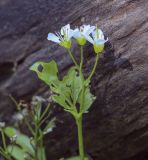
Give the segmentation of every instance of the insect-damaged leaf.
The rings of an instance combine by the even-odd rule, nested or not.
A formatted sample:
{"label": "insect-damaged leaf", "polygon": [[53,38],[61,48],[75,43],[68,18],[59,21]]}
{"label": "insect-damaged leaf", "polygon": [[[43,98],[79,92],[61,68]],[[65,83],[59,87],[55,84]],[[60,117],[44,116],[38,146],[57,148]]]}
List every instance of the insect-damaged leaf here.
{"label": "insect-damaged leaf", "polygon": [[57,80],[58,82],[58,78],[57,76],[58,70],[56,62],[53,60],[47,63],[48,62],[40,62],[40,61],[33,64],[30,68],[30,70],[35,71],[39,78],[40,79],[46,83],[47,85],[51,85],[51,84],[56,82]]}

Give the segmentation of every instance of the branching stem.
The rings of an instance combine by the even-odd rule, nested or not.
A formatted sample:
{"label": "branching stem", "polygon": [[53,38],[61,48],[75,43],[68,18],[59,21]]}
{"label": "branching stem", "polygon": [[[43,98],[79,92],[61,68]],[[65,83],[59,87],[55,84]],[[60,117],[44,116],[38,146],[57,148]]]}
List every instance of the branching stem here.
{"label": "branching stem", "polygon": [[92,77],[96,70],[96,69],[98,62],[99,58],[99,54],[97,54],[94,66],[91,73],[87,79],[87,80],[91,80]]}
{"label": "branching stem", "polygon": [[74,57],[70,49],[68,49],[69,54],[73,62],[79,71],[79,66]]}

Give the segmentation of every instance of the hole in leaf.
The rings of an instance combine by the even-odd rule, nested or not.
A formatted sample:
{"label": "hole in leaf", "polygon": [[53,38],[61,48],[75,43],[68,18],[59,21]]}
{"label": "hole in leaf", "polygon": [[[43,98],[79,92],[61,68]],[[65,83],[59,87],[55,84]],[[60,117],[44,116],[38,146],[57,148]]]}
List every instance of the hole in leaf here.
{"label": "hole in leaf", "polygon": [[76,70],[76,77],[79,77],[80,75]]}
{"label": "hole in leaf", "polygon": [[41,72],[43,71],[43,66],[40,64],[38,67],[38,71]]}

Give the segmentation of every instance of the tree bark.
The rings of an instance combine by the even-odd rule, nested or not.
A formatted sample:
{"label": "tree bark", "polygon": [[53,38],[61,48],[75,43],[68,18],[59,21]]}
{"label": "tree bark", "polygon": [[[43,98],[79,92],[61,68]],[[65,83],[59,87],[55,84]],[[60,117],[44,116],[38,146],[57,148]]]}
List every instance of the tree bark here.
{"label": "tree bark", "polygon": [[[37,79],[36,75],[29,71],[29,66],[38,60],[49,61],[54,58],[58,62],[59,70],[64,74],[72,64],[69,56],[64,49],[51,43],[46,39],[48,32],[53,32],[58,30],[62,26],[69,23],[73,26],[78,26],[82,24],[97,24],[104,31],[106,36],[109,37],[109,41],[106,45],[104,53],[101,56],[97,71],[92,83],[93,86],[92,91],[98,97],[90,110],[90,113],[85,115],[84,122],[84,126],[85,142],[88,153],[96,160],[131,160],[148,159],[148,154],[147,150],[148,146],[148,53],[147,49],[148,43],[148,0],[77,0],[73,1],[67,0],[47,0],[33,1],[27,0],[23,1],[17,0],[1,0],[0,5],[0,49],[1,47],[0,58],[0,120],[10,121],[12,115],[15,111],[15,107],[9,97],[9,93],[18,100],[22,99],[29,102],[33,95],[39,95],[48,96],[48,87]],[[55,115],[60,121],[57,126],[49,137],[47,142],[49,159],[56,160],[61,157],[67,155],[76,154],[76,139],[72,136],[76,136],[76,128],[73,120],[68,113],[64,113],[61,108],[56,108]],[[90,71],[94,61],[94,55],[91,44],[85,48],[85,68],[86,74]],[[79,57],[79,54],[74,43],[73,48],[76,57]]]}

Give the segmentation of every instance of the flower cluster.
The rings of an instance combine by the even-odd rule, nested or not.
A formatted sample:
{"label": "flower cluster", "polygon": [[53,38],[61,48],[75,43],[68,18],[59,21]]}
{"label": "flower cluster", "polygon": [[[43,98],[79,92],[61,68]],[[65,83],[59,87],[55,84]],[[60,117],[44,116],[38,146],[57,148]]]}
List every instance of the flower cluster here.
{"label": "flower cluster", "polygon": [[67,24],[67,25],[61,28],[61,31],[54,34],[53,33],[49,33],[47,39],[56,43],[57,43],[67,49],[70,49],[71,47],[71,40],[72,38],[76,39],[77,43],[82,46],[85,45],[86,41],[88,41],[93,45],[95,53],[97,54],[103,51],[105,42],[106,42],[108,41],[108,37],[106,40],[103,33],[101,29],[97,29],[99,28],[96,26],[84,25],[79,28],[71,29],[69,24]]}

